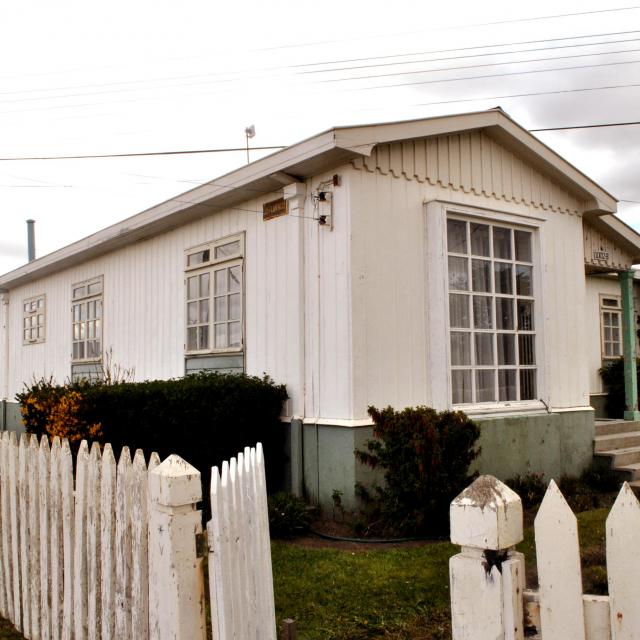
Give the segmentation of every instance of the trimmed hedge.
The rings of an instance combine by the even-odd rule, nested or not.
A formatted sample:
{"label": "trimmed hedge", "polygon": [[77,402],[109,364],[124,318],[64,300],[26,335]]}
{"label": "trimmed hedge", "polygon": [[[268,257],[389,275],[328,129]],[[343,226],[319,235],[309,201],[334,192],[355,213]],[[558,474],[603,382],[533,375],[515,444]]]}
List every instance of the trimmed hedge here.
{"label": "trimmed hedge", "polygon": [[356,451],[357,459],[373,468],[380,468],[384,473],[384,486],[374,488],[373,492],[359,485],[359,492],[367,507],[365,514],[369,525],[359,525],[360,530],[376,533],[376,528],[384,535],[443,535],[449,531],[449,507],[451,500],[470,484],[477,474],[469,474],[469,467],[479,454],[476,444],[480,434],[480,428],[462,412],[438,412],[429,407],[420,406],[397,411],[390,407],[380,410],[370,406],[368,411],[374,422],[374,440],[369,440],[364,451]]}
{"label": "trimmed hedge", "polygon": [[113,384],[81,382],[58,386],[47,380],[37,381],[16,397],[20,403],[25,427],[29,433],[65,436],[77,445],[82,438],[111,443],[117,456],[122,446],[129,446],[132,454],[139,447],[147,455],[156,450],[163,459],[172,453],[177,454],[201,471],[207,495],[211,467],[234,456],[246,446],[254,446],[259,440],[264,446],[268,487],[274,491],[281,487],[286,459],[284,451],[285,427],[280,421],[283,405],[288,396],[284,385],[278,385],[268,378],[231,374],[202,373],[178,379],[141,382],[117,382]]}

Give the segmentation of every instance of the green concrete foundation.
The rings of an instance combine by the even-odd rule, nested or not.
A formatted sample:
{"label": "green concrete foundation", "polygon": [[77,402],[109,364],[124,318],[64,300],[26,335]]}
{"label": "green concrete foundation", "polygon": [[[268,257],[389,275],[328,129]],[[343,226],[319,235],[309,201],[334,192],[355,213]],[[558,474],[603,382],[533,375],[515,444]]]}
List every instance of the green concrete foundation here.
{"label": "green concrete foundation", "polygon": [[[477,471],[494,475],[502,480],[529,473],[543,473],[545,479],[559,478],[563,475],[578,476],[592,461],[595,430],[593,409],[584,411],[475,418],[481,429],[480,444],[482,451],[474,466]],[[346,427],[330,425],[302,424],[300,420],[293,420],[289,440],[290,467],[289,474],[291,492],[304,496],[312,503],[320,505],[327,514],[332,514],[334,492],[340,492],[343,509],[351,511],[358,509],[355,487],[357,482],[370,486],[383,477],[357,461],[354,454],[355,449],[364,449],[366,441],[373,437],[373,427]]]}
{"label": "green concrete foundation", "polygon": [[595,435],[595,412],[591,410],[582,411],[489,418],[473,418],[481,428],[480,446],[482,450],[474,466],[480,473],[493,475],[503,480],[530,473],[543,473],[545,480],[557,479],[564,475],[578,476],[593,460],[593,443]]}
{"label": "green concrete foundation", "polygon": [[366,441],[373,437],[373,430],[372,426],[358,427],[348,427],[328,425],[304,424],[302,430],[303,481],[304,493],[311,502],[319,505],[326,511],[331,512],[334,492],[340,492],[342,505],[345,511],[354,511],[358,506],[355,494],[355,486],[358,482],[370,487],[374,483],[376,475],[372,470],[356,460],[354,450],[364,449]]}

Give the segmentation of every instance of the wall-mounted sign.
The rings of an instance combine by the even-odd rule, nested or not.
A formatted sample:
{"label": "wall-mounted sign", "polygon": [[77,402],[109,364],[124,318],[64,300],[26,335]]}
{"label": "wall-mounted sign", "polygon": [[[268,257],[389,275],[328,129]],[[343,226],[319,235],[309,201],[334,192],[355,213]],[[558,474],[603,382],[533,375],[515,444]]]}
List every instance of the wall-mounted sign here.
{"label": "wall-mounted sign", "polygon": [[268,202],[263,204],[263,220],[265,221],[282,216],[288,214],[288,201],[282,198],[276,200]]}
{"label": "wall-mounted sign", "polygon": [[610,256],[609,252],[607,251],[596,251],[594,250],[592,256],[593,254],[593,260],[599,260],[608,261]]}

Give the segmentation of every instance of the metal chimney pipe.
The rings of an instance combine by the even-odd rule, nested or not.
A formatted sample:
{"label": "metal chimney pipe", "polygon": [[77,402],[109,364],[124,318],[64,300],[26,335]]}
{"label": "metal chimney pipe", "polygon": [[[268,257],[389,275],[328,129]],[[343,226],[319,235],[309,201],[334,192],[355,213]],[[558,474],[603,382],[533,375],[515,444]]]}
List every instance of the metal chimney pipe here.
{"label": "metal chimney pipe", "polygon": [[27,220],[28,250],[28,262],[35,260],[35,230],[34,226],[36,221],[32,219]]}

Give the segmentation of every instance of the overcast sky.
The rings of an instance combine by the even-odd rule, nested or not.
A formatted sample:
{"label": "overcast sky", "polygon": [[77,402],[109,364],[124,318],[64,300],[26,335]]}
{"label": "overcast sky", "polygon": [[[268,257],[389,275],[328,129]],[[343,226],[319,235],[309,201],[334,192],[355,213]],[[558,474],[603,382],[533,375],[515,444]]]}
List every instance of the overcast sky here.
{"label": "overcast sky", "polygon": [[[640,120],[640,6],[590,1],[484,2],[336,1],[208,2],[118,1],[98,4],[86,2],[10,0],[0,3],[0,158],[182,150],[244,146],[244,127],[255,123],[254,145],[288,145],[332,126],[403,119],[489,108],[499,105],[527,129]],[[216,154],[81,160],[0,161],[0,274],[26,262],[26,218],[35,218],[39,257],[245,163],[245,152]],[[619,217],[640,230],[640,125],[535,134],[621,200]]]}

